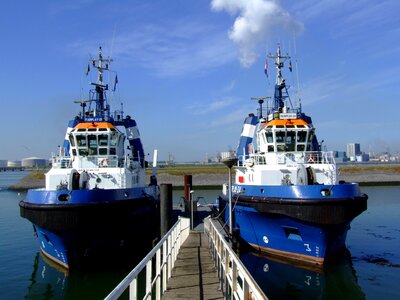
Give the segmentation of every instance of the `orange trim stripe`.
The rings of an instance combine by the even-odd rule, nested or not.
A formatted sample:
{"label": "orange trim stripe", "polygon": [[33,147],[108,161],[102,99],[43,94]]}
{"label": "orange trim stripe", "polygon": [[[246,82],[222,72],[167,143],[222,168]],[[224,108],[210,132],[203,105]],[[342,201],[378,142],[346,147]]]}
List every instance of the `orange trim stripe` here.
{"label": "orange trim stripe", "polygon": [[76,129],[81,129],[98,128],[115,128],[115,126],[108,122],[94,122],[88,123],[90,122],[86,122],[84,123],[80,123],[75,126]]}
{"label": "orange trim stripe", "polygon": [[312,264],[317,265],[323,265],[325,260],[323,257],[316,257],[309,255],[299,254],[291,252],[269,248],[261,246],[252,243],[248,243],[252,246],[257,249],[261,251],[269,254],[274,255],[277,257],[284,257],[293,261],[295,261]]}
{"label": "orange trim stripe", "polygon": [[268,122],[266,123],[264,127],[273,125],[278,126],[276,125],[281,125],[285,126],[290,125],[307,125],[309,124],[305,121],[301,119],[275,119]]}

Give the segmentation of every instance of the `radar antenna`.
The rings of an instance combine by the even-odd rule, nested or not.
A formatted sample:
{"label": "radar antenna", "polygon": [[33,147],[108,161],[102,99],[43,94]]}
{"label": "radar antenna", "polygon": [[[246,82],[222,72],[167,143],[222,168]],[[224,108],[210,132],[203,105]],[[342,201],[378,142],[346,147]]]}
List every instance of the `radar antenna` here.
{"label": "radar antenna", "polygon": [[262,113],[263,108],[262,107],[264,102],[265,102],[264,100],[272,98],[269,96],[262,96],[260,97],[251,97],[251,100],[257,100],[258,104],[259,102],[258,115],[259,119],[263,118]]}

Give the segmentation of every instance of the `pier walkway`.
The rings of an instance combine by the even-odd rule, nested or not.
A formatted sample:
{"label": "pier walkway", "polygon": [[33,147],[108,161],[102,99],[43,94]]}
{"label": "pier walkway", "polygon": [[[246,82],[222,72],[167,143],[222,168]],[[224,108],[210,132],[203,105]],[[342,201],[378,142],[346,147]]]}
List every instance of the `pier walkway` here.
{"label": "pier walkway", "polygon": [[187,239],[182,246],[173,270],[172,271],[172,276],[169,280],[167,289],[162,297],[163,300],[176,299],[224,299],[222,291],[220,289],[220,285],[216,270],[209,251],[208,244],[208,237],[202,232],[191,231]]}
{"label": "pier walkway", "polygon": [[[265,300],[267,298],[231,248],[219,223],[212,220],[209,216],[211,212],[208,207],[202,207],[195,213],[193,227],[190,226],[190,219],[180,217],[173,227],[169,231],[149,253],[118,285],[105,299],[110,300],[116,300],[128,289],[129,299],[161,299],[165,300],[174,299],[198,299],[202,300],[211,299]],[[141,284],[137,283],[139,275],[146,281]],[[194,231],[189,229],[194,227]]]}

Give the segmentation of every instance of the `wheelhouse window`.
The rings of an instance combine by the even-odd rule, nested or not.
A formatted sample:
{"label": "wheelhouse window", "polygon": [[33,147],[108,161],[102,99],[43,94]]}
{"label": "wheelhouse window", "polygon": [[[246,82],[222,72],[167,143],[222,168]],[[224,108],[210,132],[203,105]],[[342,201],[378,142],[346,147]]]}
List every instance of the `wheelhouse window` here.
{"label": "wheelhouse window", "polygon": [[278,152],[282,152],[286,151],[285,140],[285,131],[276,131],[275,135],[276,139],[276,144],[277,150]]}
{"label": "wheelhouse window", "polygon": [[267,130],[269,131],[266,131],[265,135],[267,140],[267,143],[273,143],[273,132],[271,130]]}
{"label": "wheelhouse window", "polygon": [[[72,155],[88,156],[103,155],[117,155],[117,149],[118,145],[123,144],[124,139],[124,135],[121,135],[116,129],[112,128],[90,128],[86,129],[82,129],[72,130],[69,139],[71,145],[72,151]],[[83,134],[80,132],[85,132]]]}
{"label": "wheelhouse window", "polygon": [[119,135],[117,133],[113,133],[110,137],[110,146],[116,146],[118,141]]}
{"label": "wheelhouse window", "polygon": [[77,142],[77,146],[80,147],[86,147],[87,145],[86,136],[84,135],[77,135],[76,138]]}
{"label": "wheelhouse window", "polygon": [[108,144],[108,135],[104,134],[100,134],[98,137],[98,144],[100,147],[103,146],[107,146]]}
{"label": "wheelhouse window", "polygon": [[306,130],[302,130],[297,132],[297,143],[296,150],[299,151],[305,151],[307,136],[307,132]]}
{"label": "wheelhouse window", "polygon": [[71,145],[73,147],[75,147],[75,141],[72,135],[69,135],[70,146]]}
{"label": "wheelhouse window", "polygon": [[106,134],[102,134],[98,135],[99,155],[107,155],[108,151],[108,135]]}
{"label": "wheelhouse window", "polygon": [[264,151],[269,152],[287,152],[285,151],[293,152],[297,151],[302,152],[307,150],[311,148],[312,134],[310,133],[312,129],[307,125],[290,125],[270,125],[266,127],[264,132],[262,136],[263,146]]}
{"label": "wheelhouse window", "polygon": [[97,139],[96,135],[88,135],[89,154],[90,155],[97,155]]}

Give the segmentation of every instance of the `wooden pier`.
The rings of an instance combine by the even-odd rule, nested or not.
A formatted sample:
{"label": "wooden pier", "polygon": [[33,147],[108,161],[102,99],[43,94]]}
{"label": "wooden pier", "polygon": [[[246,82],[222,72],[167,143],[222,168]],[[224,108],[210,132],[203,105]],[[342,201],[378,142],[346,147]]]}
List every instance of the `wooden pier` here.
{"label": "wooden pier", "polygon": [[[150,252],[115,288],[105,299],[110,300],[117,300],[125,290],[129,290],[129,299],[161,299],[165,300],[174,299],[216,299],[263,300],[267,298],[231,248],[220,224],[207,217],[211,212],[208,207],[199,207],[194,217],[194,230],[190,230],[191,226],[190,218],[180,218],[169,231]],[[137,278],[141,272],[146,279],[145,290],[139,291]]]}
{"label": "wooden pier", "polygon": [[163,300],[176,299],[224,299],[222,291],[220,289],[220,284],[215,267],[210,254],[208,246],[208,237],[202,232],[191,231],[187,239],[182,246],[173,270],[172,271],[172,276],[169,280],[167,289],[162,298]]}

